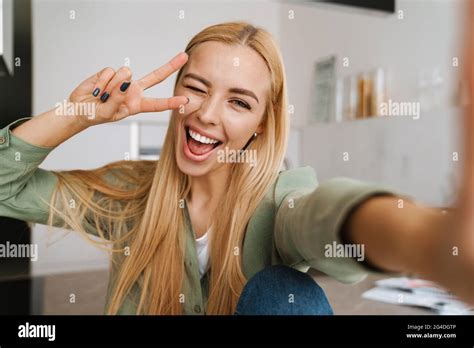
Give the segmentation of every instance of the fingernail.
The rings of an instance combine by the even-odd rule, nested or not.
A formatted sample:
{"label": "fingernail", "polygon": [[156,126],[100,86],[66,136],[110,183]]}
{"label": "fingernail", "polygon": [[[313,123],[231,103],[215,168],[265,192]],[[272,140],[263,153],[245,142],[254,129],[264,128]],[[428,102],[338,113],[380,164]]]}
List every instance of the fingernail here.
{"label": "fingernail", "polygon": [[108,99],[110,95],[110,94],[106,92],[106,93],[103,94],[100,99],[101,99],[102,102],[106,102]]}
{"label": "fingernail", "polygon": [[99,87],[98,89],[97,87],[93,92],[93,96],[96,97],[99,95],[100,91]]}
{"label": "fingernail", "polygon": [[125,82],[121,85],[120,90],[120,91],[125,92],[128,88],[130,86],[131,82]]}

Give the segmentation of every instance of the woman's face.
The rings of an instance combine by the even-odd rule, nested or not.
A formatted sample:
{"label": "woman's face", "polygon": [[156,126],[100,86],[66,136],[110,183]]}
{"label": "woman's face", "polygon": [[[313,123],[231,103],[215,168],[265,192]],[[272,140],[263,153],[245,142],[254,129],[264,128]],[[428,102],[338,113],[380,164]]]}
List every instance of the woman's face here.
{"label": "woman's face", "polygon": [[176,86],[175,94],[189,97],[190,102],[179,110],[174,111],[172,116],[177,117],[176,158],[178,166],[183,173],[192,176],[203,176],[228,164],[227,160],[222,160],[224,152],[242,149],[253,135],[262,131],[261,125],[270,88],[270,73],[264,61],[259,54],[249,47],[238,45],[228,45],[217,42],[206,42],[194,48]]}

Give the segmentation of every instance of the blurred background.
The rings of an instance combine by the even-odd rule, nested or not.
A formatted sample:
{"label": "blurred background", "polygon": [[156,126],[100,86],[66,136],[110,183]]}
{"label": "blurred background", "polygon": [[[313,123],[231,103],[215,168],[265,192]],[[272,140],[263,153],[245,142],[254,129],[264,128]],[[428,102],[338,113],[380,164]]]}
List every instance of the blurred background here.
{"label": "blurred background", "polygon": [[[464,0],[324,1],[254,1],[62,0],[0,0],[0,127],[4,126],[16,119],[41,113],[66,99],[78,83],[104,67],[130,66],[136,79],[158,67],[184,48],[193,35],[208,25],[231,20],[244,20],[269,30],[280,45],[286,68],[292,126],[286,164],[287,168],[308,165],[314,167],[321,182],[337,175],[386,184],[427,204],[443,208],[453,202],[456,183],[456,175],[460,154],[457,125],[463,105],[462,52]],[[4,271],[0,292],[3,298],[18,299],[18,304],[0,304],[0,312],[9,313],[23,312],[56,314],[77,313],[102,313],[108,265],[106,256],[73,233],[46,233],[46,226],[32,225],[31,234],[22,232],[23,240],[38,244],[39,261],[24,263],[18,274],[25,274],[22,285],[12,280],[12,275]],[[114,124],[98,126],[81,133],[54,150],[41,167],[47,169],[89,169],[122,159],[157,158],[170,115],[162,113],[137,116]],[[315,273],[321,280],[338,314],[419,314],[423,311],[371,302],[360,298],[360,293],[373,284],[373,278],[354,286],[340,285]],[[409,115],[382,115],[380,104],[403,103],[414,107]],[[25,224],[5,219],[0,222],[2,240],[11,240]],[[173,77],[147,92],[151,97],[172,95]],[[75,302],[70,302],[71,294],[75,294]]]}

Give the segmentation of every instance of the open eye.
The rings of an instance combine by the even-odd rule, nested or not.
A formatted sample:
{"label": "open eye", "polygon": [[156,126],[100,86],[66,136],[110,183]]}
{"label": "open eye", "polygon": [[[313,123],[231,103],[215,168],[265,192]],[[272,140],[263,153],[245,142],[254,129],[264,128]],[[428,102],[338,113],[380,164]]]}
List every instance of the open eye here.
{"label": "open eye", "polygon": [[246,109],[251,110],[251,108],[249,104],[241,100],[237,99],[235,100],[231,100],[231,104],[232,103],[237,106],[241,108],[245,108]]}
{"label": "open eye", "polygon": [[199,93],[206,93],[206,92],[200,89],[190,85],[185,85],[184,87]]}

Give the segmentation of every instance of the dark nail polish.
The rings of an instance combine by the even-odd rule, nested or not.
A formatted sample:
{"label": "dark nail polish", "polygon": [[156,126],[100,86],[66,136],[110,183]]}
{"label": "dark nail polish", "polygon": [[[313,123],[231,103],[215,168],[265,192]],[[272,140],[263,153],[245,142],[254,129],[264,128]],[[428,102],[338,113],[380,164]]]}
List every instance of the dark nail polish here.
{"label": "dark nail polish", "polygon": [[97,87],[93,92],[93,96],[96,97],[99,95],[100,91],[99,87],[98,89]]}
{"label": "dark nail polish", "polygon": [[110,95],[110,94],[106,92],[106,93],[103,94],[100,99],[101,99],[102,102],[106,102],[108,99]]}
{"label": "dark nail polish", "polygon": [[120,90],[121,92],[125,92],[128,88],[130,86],[131,82],[125,82],[121,85]]}

